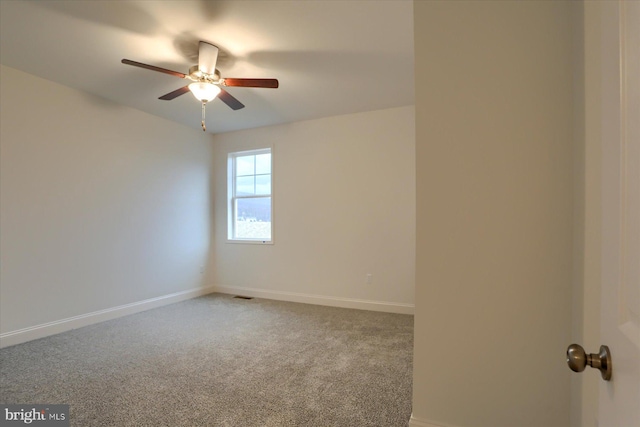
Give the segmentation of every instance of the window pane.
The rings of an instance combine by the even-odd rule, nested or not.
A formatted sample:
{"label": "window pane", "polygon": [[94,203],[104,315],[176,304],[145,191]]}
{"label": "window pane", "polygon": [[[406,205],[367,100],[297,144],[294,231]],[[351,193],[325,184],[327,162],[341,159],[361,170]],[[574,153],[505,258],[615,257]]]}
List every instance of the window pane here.
{"label": "window pane", "polygon": [[256,164],[255,173],[258,174],[271,174],[271,153],[266,153],[268,154],[263,154],[255,156],[255,160]]}
{"label": "window pane", "polygon": [[249,175],[253,175],[255,170],[254,166],[255,158],[256,156],[251,155],[247,156],[236,157],[236,176]]}
{"label": "window pane", "polygon": [[254,176],[250,176],[246,177],[236,177],[236,195],[239,196],[254,195],[255,193],[254,180]]}
{"label": "window pane", "polygon": [[244,199],[236,199],[235,222],[235,238],[245,239],[266,240],[271,240],[271,198],[248,198]]}
{"label": "window pane", "polygon": [[255,194],[263,195],[267,195],[271,194],[271,175],[257,175],[255,180],[256,188],[255,187],[256,192]]}

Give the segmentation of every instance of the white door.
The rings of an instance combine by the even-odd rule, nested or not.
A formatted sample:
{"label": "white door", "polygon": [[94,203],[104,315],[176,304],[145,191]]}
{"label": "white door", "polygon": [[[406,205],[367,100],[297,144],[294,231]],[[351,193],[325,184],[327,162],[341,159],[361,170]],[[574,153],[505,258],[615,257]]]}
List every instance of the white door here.
{"label": "white door", "polygon": [[602,87],[602,251],[601,344],[607,345],[611,350],[613,370],[611,382],[601,381],[599,391],[599,427],[640,427],[640,2],[635,0],[622,1],[603,2],[601,29]]}

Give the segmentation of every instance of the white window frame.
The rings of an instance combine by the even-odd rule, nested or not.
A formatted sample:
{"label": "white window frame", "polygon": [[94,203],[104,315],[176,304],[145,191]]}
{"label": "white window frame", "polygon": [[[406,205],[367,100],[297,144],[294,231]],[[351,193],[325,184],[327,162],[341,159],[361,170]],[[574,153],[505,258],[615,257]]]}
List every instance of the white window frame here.
{"label": "white window frame", "polygon": [[[227,243],[256,244],[274,244],[274,199],[273,195],[274,191],[273,151],[272,147],[261,148],[228,153],[227,166]],[[271,236],[270,240],[247,238],[239,238],[235,237],[235,219],[236,200],[244,198],[271,198],[270,212],[271,220]],[[249,155],[257,155],[271,153],[271,191],[269,195],[235,196],[236,182],[236,158]]]}

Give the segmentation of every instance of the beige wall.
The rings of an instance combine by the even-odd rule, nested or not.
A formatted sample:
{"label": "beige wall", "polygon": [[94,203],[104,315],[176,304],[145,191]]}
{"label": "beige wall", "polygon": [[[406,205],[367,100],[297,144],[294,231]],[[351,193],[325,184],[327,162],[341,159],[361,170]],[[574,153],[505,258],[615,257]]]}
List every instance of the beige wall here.
{"label": "beige wall", "polygon": [[574,178],[573,165],[572,11],[569,2],[433,2],[415,1],[414,10],[416,65],[416,154],[417,192],[416,297],[413,416],[411,426],[508,427],[569,426],[570,374],[563,356],[571,337]]}
{"label": "beige wall", "polygon": [[1,231],[0,332],[6,333],[182,291],[200,288],[206,284],[205,275],[200,273],[201,266],[206,270],[209,259],[211,136],[141,112],[2,66],[1,71],[0,221]]}
{"label": "beige wall", "polygon": [[[412,311],[414,290],[415,256],[414,232],[415,228],[414,109],[410,106],[320,119],[215,135],[215,241],[212,259],[214,266],[214,284],[223,291],[308,302],[405,312]],[[274,149],[274,244],[269,246],[226,243],[226,153],[270,146]],[[372,273],[372,284],[365,284],[365,276]]]}

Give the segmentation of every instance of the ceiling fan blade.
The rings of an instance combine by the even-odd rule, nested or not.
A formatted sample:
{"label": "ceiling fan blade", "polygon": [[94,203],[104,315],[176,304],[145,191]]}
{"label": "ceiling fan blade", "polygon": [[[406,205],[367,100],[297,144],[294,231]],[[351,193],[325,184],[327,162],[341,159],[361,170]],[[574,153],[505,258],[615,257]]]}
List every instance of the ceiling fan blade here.
{"label": "ceiling fan blade", "polygon": [[189,85],[187,85],[164,95],[160,97],[159,98],[159,99],[164,100],[172,100],[179,96],[180,96],[190,91],[189,89]]}
{"label": "ceiling fan blade", "polygon": [[226,91],[222,88],[218,96],[218,98],[221,100],[231,108],[234,110],[238,110],[244,108],[245,106],[238,100]]}
{"label": "ceiling fan blade", "polygon": [[225,78],[220,80],[222,85],[232,87],[232,86],[241,87],[268,88],[279,88],[279,83],[277,79],[266,79],[244,78]]}
{"label": "ceiling fan blade", "polygon": [[218,56],[218,48],[211,44],[206,42],[200,41],[199,44],[199,61],[198,66],[199,70],[205,73],[210,74],[215,74],[215,68]]}
{"label": "ceiling fan blade", "polygon": [[134,66],[164,73],[185,79],[186,75],[182,73],[167,69],[138,62],[126,59],[122,59],[121,63]]}

